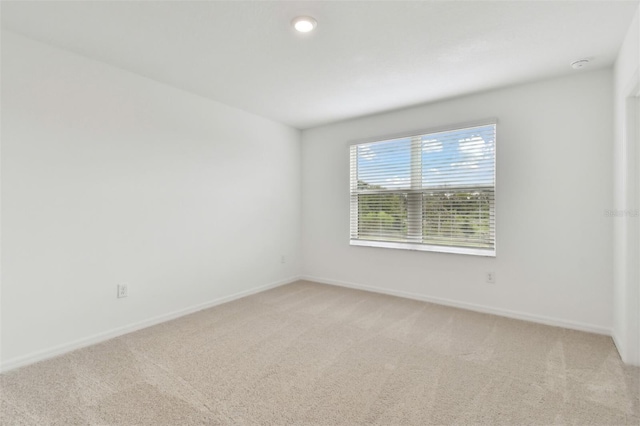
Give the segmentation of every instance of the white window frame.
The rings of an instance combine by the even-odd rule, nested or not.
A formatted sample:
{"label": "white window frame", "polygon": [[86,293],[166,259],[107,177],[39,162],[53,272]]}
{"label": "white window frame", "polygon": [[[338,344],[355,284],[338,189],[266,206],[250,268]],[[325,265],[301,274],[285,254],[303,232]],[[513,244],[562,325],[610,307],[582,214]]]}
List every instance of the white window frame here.
{"label": "white window frame", "polygon": [[[350,171],[350,212],[350,236],[358,226],[357,220],[358,198],[353,194],[357,188],[357,169],[354,176],[354,164],[357,164],[357,156],[351,146],[379,142],[395,139],[412,138],[412,153],[415,149],[413,139],[426,134],[451,131],[468,128],[492,125],[496,125],[496,134],[494,142],[494,200],[492,213],[494,226],[494,244],[493,249],[474,248],[442,245],[432,245],[419,242],[396,242],[375,240],[357,239],[350,238],[350,246],[360,246],[434,252],[491,257],[496,257],[497,249],[497,175],[497,128],[498,120],[493,118],[483,120],[460,123],[408,132],[394,134],[371,138],[349,141],[348,146],[350,159],[349,163]],[[411,182],[414,187],[414,180],[422,178],[416,175],[412,169]],[[355,208],[356,214],[352,214]],[[422,210],[418,213],[422,215]]]}

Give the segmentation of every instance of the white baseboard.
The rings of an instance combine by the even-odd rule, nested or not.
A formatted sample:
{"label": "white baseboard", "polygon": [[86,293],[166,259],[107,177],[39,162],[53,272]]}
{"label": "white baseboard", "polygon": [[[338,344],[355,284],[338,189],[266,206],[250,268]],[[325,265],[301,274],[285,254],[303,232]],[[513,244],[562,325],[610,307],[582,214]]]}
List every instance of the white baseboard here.
{"label": "white baseboard", "polygon": [[632,351],[634,350],[629,350],[628,346],[628,342],[626,342],[617,335],[613,330],[611,336],[623,362],[628,365],[640,367],[640,347],[637,352]]}
{"label": "white baseboard", "polygon": [[305,280],[325,284],[390,295],[490,314],[548,325],[611,336],[616,346],[621,353],[619,343],[610,330],[604,327],[554,318],[495,308],[474,304],[402,291],[392,290],[348,282],[311,276],[297,276],[254,288],[154,317],[131,324],[113,329],[57,346],[11,359],[0,364],[0,372],[4,372],[51,358],[88,346],[95,344],[129,333],[168,321],[202,310],[264,291],[300,280]]}
{"label": "white baseboard", "polygon": [[555,318],[531,314],[498,308],[491,307],[475,304],[403,291],[393,290],[348,282],[343,281],[303,275],[299,279],[320,283],[384,294],[411,299],[468,310],[521,320],[553,326],[582,331],[604,335],[611,336],[611,330],[605,327]]}
{"label": "white baseboard", "polygon": [[0,364],[0,372],[4,372],[51,358],[85,347],[95,344],[132,332],[168,321],[218,305],[245,297],[254,294],[297,281],[299,277],[295,276],[287,279],[264,285],[223,297],[157,316],[131,324],[109,330],[80,339],[35,352],[8,360]]}
{"label": "white baseboard", "polygon": [[615,346],[623,361],[624,363],[625,359],[625,349],[622,345],[620,340],[615,332],[615,331],[612,330],[611,336]]}

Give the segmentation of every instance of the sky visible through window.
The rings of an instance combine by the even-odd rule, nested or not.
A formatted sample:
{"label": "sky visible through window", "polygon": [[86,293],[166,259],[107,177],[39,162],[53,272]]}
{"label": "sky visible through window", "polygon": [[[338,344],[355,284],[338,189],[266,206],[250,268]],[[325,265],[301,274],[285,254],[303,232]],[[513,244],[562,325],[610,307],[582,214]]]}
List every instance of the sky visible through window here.
{"label": "sky visible through window", "polygon": [[[495,146],[495,125],[488,125],[478,127],[421,135],[422,188],[433,188],[493,185],[494,181],[493,157]],[[358,145],[357,155],[358,180],[369,185],[389,189],[409,189],[411,184],[411,137]],[[385,173],[380,173],[381,168],[385,168]]]}

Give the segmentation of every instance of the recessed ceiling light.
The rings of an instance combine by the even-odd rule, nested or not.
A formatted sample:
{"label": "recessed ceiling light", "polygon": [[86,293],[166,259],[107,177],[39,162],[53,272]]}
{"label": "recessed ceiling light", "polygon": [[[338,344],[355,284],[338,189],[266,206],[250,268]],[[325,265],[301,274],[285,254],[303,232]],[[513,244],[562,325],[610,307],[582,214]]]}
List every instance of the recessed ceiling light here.
{"label": "recessed ceiling light", "polygon": [[312,31],[317,25],[317,21],[313,18],[308,16],[298,16],[292,20],[292,24],[295,29],[300,32],[305,33]]}
{"label": "recessed ceiling light", "polygon": [[571,67],[574,69],[579,69],[583,68],[588,65],[590,61],[587,59],[581,59],[571,63]]}

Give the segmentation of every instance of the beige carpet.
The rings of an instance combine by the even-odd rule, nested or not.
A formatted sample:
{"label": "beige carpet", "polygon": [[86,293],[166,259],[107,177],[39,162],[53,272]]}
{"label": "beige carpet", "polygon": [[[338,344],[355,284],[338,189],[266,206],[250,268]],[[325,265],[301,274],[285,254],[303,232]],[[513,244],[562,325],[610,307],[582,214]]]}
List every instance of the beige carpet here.
{"label": "beige carpet", "polygon": [[111,425],[320,424],[324,425],[529,424],[639,424],[639,369],[623,366],[609,337],[555,328],[382,295],[305,282],[298,282],[175,320],[0,376],[0,423],[4,425]]}

